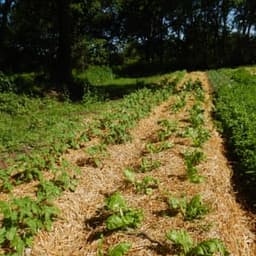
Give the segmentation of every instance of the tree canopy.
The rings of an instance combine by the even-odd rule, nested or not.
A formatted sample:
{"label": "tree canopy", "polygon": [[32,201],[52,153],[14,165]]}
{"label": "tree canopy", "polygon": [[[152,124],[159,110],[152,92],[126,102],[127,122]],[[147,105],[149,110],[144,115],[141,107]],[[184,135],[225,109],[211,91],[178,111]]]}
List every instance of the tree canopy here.
{"label": "tree canopy", "polygon": [[167,68],[176,69],[181,68],[194,69],[198,68],[202,69],[255,63],[256,57],[256,0],[182,0],[176,1],[160,0],[77,0],[40,1],[26,0],[0,0],[0,70],[7,72],[41,71],[49,73],[60,87],[71,82],[71,69],[84,70],[89,64],[119,66],[134,67],[152,66],[161,69]]}

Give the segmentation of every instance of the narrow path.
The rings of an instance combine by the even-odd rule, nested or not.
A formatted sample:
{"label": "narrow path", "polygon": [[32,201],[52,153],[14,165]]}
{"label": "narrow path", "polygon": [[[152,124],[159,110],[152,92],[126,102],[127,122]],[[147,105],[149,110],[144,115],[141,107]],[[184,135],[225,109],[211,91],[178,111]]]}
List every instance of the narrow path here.
{"label": "narrow path", "polygon": [[[140,121],[132,133],[133,138],[132,142],[121,145],[108,146],[108,156],[104,158],[100,167],[91,166],[85,161],[86,155],[83,149],[69,152],[65,157],[74,163],[80,163],[82,172],[78,187],[75,192],[66,192],[55,202],[61,210],[61,216],[54,224],[51,232],[40,232],[34,241],[34,245],[31,251],[27,250],[27,255],[62,256],[90,256],[97,255],[99,244],[98,235],[102,230],[102,220],[100,214],[106,196],[116,191],[120,191],[132,207],[142,208],[144,212],[144,220],[142,226],[135,231],[123,232],[117,232],[105,235],[103,248],[107,248],[121,241],[128,241],[132,243],[132,247],[127,255],[141,256],[168,255],[175,255],[170,251],[171,245],[165,242],[165,232],[172,229],[184,228],[190,232],[196,241],[216,237],[222,239],[233,256],[256,256],[255,235],[250,230],[251,220],[236,201],[234,193],[230,182],[232,171],[224,155],[223,141],[213,126],[211,118],[212,103],[211,98],[211,89],[206,74],[202,72],[194,72],[187,75],[185,79],[200,80],[206,93],[206,99],[204,104],[205,110],[206,125],[211,133],[211,138],[203,145],[203,150],[208,159],[200,164],[200,173],[206,177],[206,181],[200,184],[193,184],[183,178],[185,171],[183,154],[190,146],[186,140],[173,136],[167,140],[175,144],[173,148],[154,154],[145,153],[145,145],[154,140],[156,133],[159,128],[158,121],[164,119],[179,121],[180,128],[185,125],[188,113],[194,100],[189,98],[187,104],[183,110],[174,114],[170,110],[175,101],[174,96],[153,110],[150,116]],[[200,193],[205,201],[211,205],[211,211],[203,220],[192,222],[184,222],[181,216],[169,217],[164,215],[167,206],[164,199],[167,191],[177,196],[183,194],[192,195]],[[149,174],[159,180],[159,189],[155,190],[151,195],[137,194],[131,186],[126,186],[124,182],[123,170],[128,167],[138,165],[143,157],[150,157],[161,162],[161,166]],[[138,174],[138,180],[148,174]]]}

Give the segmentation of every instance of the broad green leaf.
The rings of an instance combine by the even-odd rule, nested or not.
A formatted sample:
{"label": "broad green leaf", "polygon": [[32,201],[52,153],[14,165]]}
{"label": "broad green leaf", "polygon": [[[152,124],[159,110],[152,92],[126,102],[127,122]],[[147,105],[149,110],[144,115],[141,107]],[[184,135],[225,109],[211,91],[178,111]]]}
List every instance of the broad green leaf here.
{"label": "broad green leaf", "polygon": [[112,248],[108,251],[108,256],[122,256],[126,254],[129,250],[131,248],[131,244],[129,243],[124,242],[122,243],[121,243]]}

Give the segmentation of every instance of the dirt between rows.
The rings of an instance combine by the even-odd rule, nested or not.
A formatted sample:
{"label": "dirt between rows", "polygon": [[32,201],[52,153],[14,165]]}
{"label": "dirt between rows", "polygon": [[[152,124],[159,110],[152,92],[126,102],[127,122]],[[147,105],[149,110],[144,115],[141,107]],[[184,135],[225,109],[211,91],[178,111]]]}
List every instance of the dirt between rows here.
{"label": "dirt between rows", "polygon": [[[103,245],[104,251],[115,244],[125,241],[130,242],[132,246],[127,255],[139,256],[176,255],[170,242],[166,241],[165,234],[168,230],[179,229],[186,229],[196,242],[211,238],[220,238],[233,256],[256,256],[255,235],[255,217],[244,210],[236,200],[236,193],[231,185],[232,170],[225,156],[225,151],[222,138],[213,125],[211,115],[212,107],[211,88],[206,74],[202,72],[194,72],[186,75],[181,84],[190,79],[199,79],[202,83],[206,96],[204,104],[205,126],[211,132],[211,137],[204,145],[202,149],[207,158],[199,166],[200,174],[206,177],[205,181],[199,184],[193,184],[184,178],[185,172],[183,153],[192,146],[188,140],[175,135],[167,139],[174,144],[173,148],[152,155],[145,152],[145,145],[153,140],[159,126],[156,122],[162,119],[174,120],[178,121],[180,127],[186,125],[189,111],[194,102],[193,98],[188,98],[185,108],[176,113],[171,112],[171,107],[175,100],[174,95],[159,106],[154,108],[149,116],[140,121],[132,131],[132,141],[127,144],[107,146],[108,155],[103,160],[99,167],[91,165],[86,159],[85,149],[70,151],[64,157],[73,163],[79,164],[82,172],[79,182],[75,192],[66,192],[56,201],[56,205],[61,209],[61,215],[54,224],[51,232],[41,231],[36,237],[32,248],[26,250],[26,255],[59,256],[89,256],[98,255],[100,234],[104,234]],[[106,197],[119,190],[124,196],[130,206],[143,209],[144,219],[141,226],[134,230],[127,230],[111,232],[105,232],[104,219],[102,211]],[[194,221],[184,221],[181,215],[173,216],[166,216],[167,206],[165,199],[168,193],[177,196],[185,195],[189,198],[196,194],[200,194],[205,202],[209,204],[211,210],[204,218]],[[139,180],[146,175],[150,175],[159,180],[159,187],[150,194],[136,193],[133,187],[125,183],[123,173],[125,168],[135,166],[140,162],[142,157],[150,157],[161,162],[161,166],[150,173],[139,173],[135,175]]]}

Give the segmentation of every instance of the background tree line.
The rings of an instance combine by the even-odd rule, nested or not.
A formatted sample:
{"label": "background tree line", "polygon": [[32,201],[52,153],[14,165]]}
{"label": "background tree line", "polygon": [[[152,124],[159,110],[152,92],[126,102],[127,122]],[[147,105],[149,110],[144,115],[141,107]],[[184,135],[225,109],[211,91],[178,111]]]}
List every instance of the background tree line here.
{"label": "background tree line", "polygon": [[72,84],[72,70],[84,70],[89,65],[107,65],[114,66],[120,73],[131,74],[184,68],[191,69],[203,69],[256,63],[256,0],[181,0],[177,1],[161,0],[60,0],[52,1],[18,0],[0,0],[0,70],[7,72],[21,72],[38,71],[46,73],[58,85],[59,89]]}

